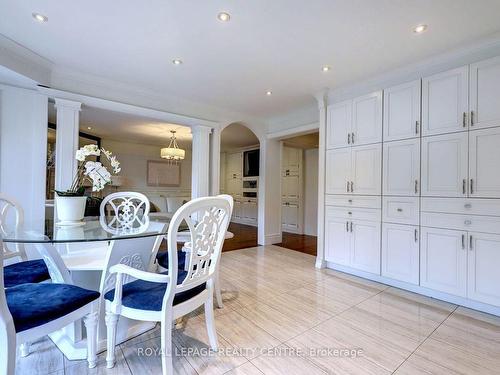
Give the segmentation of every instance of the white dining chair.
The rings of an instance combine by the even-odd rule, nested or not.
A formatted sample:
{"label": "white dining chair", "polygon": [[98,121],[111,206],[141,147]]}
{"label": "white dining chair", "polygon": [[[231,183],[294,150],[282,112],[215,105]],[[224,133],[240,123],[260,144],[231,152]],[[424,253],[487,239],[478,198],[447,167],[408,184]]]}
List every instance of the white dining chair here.
{"label": "white dining chair", "polygon": [[[116,274],[116,287],[105,294],[108,346],[106,359],[108,369],[115,366],[115,345],[116,329],[119,316],[144,321],[161,322],[161,346],[163,375],[173,374],[172,351],[172,327],[175,320],[204,305],[207,330],[211,349],[216,350],[218,345],[214,319],[213,304],[214,280],[218,267],[225,235],[231,215],[232,196],[219,196],[194,199],[181,207],[174,215],[170,223],[167,236],[169,263],[168,272],[163,274],[141,271],[126,265],[115,265],[110,270],[110,274]],[[192,249],[187,255],[187,271],[179,270],[177,256],[178,229],[183,221],[188,224]],[[124,284],[124,278],[135,277],[135,281]]]}
{"label": "white dining chair", "polygon": [[[97,313],[99,293],[68,284],[62,283],[33,283],[17,285],[10,288],[4,288],[3,267],[3,252],[0,253],[0,375],[14,375],[15,369],[17,344],[33,341],[62,328],[73,322],[83,318],[87,331],[87,358],[89,368],[95,368],[97,359],[96,352],[96,345]],[[48,251],[43,255],[57,258],[58,254],[52,254],[51,251],[56,249],[48,247]],[[69,279],[69,275],[60,275],[64,278]],[[0,246],[2,241],[0,235]]]}
{"label": "white dining chair", "polygon": [[[29,260],[23,243],[4,243],[0,248],[3,254],[3,261],[10,264],[4,264],[4,286],[7,288],[26,283],[36,283],[49,280],[50,276],[45,262],[41,259],[35,259]],[[24,213],[20,204],[13,198],[0,193],[0,235],[5,235],[7,232],[16,231],[24,224]]]}
{"label": "white dining chair", "polygon": [[141,224],[144,219],[148,217],[150,210],[150,203],[148,198],[144,194],[136,192],[116,192],[106,196],[101,203],[100,208],[100,218],[107,217],[107,225],[112,228],[116,227],[122,230],[128,227],[133,227]]}

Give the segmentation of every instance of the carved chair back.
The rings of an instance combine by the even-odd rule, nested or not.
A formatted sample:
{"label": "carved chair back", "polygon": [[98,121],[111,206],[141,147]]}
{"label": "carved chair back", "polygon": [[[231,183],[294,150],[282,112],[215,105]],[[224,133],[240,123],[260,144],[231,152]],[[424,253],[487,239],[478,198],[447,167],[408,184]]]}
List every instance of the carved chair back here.
{"label": "carved chair back", "polygon": [[[11,231],[16,230],[22,226],[24,221],[24,212],[20,204],[14,199],[5,195],[0,193],[0,235],[5,235]],[[28,260],[23,243],[14,243],[8,245],[4,243],[0,248],[3,253],[3,260],[5,261],[12,258],[21,258],[17,261],[24,261]]]}
{"label": "carved chair back", "polygon": [[168,246],[169,266],[168,273],[173,281],[177,280],[178,272],[178,264],[176,247],[179,227],[185,221],[189,230],[191,251],[186,253],[186,275],[182,281],[175,286],[175,282],[169,283],[163,302],[163,309],[172,304],[175,294],[190,289],[207,282],[211,282],[216,273],[227,229],[232,212],[233,198],[228,195],[220,195],[216,197],[207,197],[194,199],[182,206],[174,215],[170,223],[167,236]]}
{"label": "carved chair back", "polygon": [[[110,228],[117,228],[121,230],[128,228],[133,228],[144,224],[148,217],[150,209],[150,203],[148,198],[143,194],[136,192],[116,192],[105,197],[100,206],[100,214],[101,222],[105,221],[107,226]],[[107,212],[108,206],[110,210]]]}

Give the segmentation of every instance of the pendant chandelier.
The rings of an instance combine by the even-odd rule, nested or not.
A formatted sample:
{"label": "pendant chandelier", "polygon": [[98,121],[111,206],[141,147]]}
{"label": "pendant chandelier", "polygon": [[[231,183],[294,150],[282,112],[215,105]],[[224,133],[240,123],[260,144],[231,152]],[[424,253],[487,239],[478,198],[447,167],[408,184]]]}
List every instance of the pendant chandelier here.
{"label": "pendant chandelier", "polygon": [[175,135],[176,131],[172,130],[170,131],[172,134],[169,145],[167,148],[162,148],[161,151],[161,157],[170,161],[177,162],[183,160],[185,157],[185,150],[179,148],[179,147],[176,140],[176,136]]}

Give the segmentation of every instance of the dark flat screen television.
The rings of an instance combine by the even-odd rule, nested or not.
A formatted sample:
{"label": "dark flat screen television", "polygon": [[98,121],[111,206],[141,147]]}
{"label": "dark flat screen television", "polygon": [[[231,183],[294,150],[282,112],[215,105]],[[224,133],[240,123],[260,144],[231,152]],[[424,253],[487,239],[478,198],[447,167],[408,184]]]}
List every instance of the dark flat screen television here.
{"label": "dark flat screen television", "polygon": [[250,177],[259,176],[259,168],[260,150],[256,149],[258,150],[245,151],[243,154],[244,163],[243,174],[244,177]]}

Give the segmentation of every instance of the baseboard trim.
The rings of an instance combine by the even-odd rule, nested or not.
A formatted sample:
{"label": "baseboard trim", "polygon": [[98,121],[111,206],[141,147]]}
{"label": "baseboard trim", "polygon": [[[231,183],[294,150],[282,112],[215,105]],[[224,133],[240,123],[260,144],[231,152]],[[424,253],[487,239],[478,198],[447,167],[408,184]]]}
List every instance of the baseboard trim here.
{"label": "baseboard trim", "polygon": [[259,244],[262,245],[270,245],[283,242],[282,241],[282,235],[281,233],[278,233],[274,234],[269,234],[264,236],[264,244]]}
{"label": "baseboard trim", "polygon": [[367,272],[354,269],[346,266],[340,265],[330,262],[326,262],[326,267],[338,271],[356,276],[412,292],[451,303],[491,314],[498,316],[500,316],[500,307],[495,306],[475,301],[462,297],[456,296],[441,292],[422,287],[421,286],[403,282]]}

